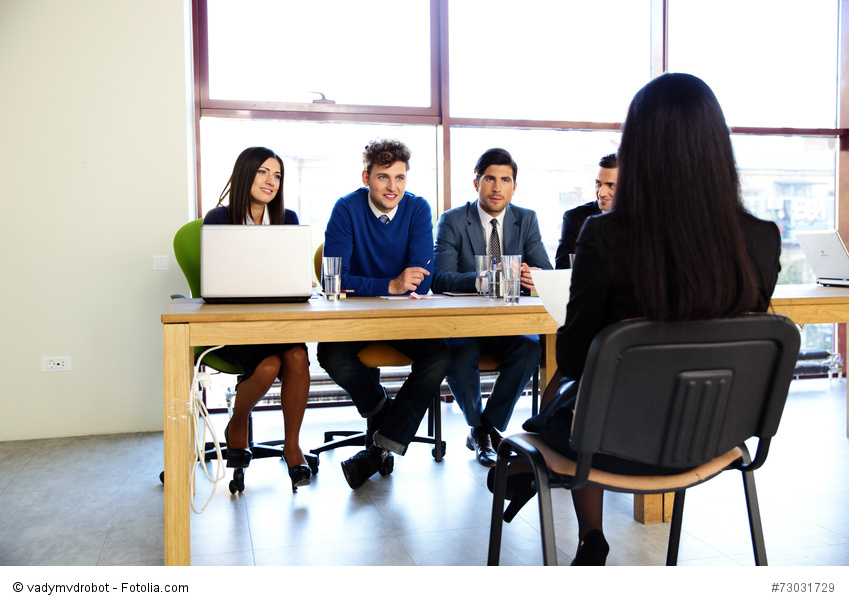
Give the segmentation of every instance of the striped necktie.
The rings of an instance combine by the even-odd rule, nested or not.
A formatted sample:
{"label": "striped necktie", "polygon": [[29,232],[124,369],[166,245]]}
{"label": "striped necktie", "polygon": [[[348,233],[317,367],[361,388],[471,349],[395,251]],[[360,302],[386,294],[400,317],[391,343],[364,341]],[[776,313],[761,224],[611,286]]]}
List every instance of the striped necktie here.
{"label": "striped necktie", "polygon": [[389,217],[386,215],[384,214],[379,217],[379,221],[384,224],[388,224],[390,221]]}
{"label": "striped necktie", "polygon": [[501,251],[500,242],[497,229],[498,223],[497,219],[493,218],[491,221],[492,228],[489,245],[490,251],[490,255],[494,263],[500,264],[501,260]]}

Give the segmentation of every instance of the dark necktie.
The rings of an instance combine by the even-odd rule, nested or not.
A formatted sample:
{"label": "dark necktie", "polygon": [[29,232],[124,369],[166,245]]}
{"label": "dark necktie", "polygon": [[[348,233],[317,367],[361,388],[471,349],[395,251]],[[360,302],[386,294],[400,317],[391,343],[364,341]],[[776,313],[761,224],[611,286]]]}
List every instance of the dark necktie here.
{"label": "dark necktie", "polygon": [[384,224],[388,224],[390,220],[388,216],[384,214],[379,217],[379,221]]}
{"label": "dark necktie", "polygon": [[490,251],[490,255],[494,263],[500,264],[501,260],[501,251],[500,242],[497,229],[498,223],[497,219],[492,218],[491,222],[492,228],[489,245]]}

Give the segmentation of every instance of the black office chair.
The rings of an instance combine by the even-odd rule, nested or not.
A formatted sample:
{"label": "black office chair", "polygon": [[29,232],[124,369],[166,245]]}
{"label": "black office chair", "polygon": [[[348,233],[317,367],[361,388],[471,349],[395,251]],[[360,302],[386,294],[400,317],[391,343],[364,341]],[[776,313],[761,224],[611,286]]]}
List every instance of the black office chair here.
{"label": "black office chair", "polygon": [[[514,511],[503,512],[509,461],[525,460],[531,463],[538,493],[544,565],[557,565],[550,486],[572,490],[588,486],[635,494],[675,493],[666,564],[677,564],[685,491],[731,468],[742,472],[756,565],[768,564],[753,474],[766,460],[771,439],[777,431],[799,350],[800,332],[787,317],[766,314],[752,314],[723,320],[661,324],[644,321],[625,321],[608,327],[598,334],[590,348],[577,399],[570,446],[578,454],[575,462],[554,451],[538,434],[528,433],[506,437],[499,446],[495,477],[488,564],[498,565],[503,521],[513,519]],[[622,475],[593,469],[593,456],[601,452],[645,464],[686,470],[672,475]],[[753,437],[759,437],[753,461],[744,443]]]}

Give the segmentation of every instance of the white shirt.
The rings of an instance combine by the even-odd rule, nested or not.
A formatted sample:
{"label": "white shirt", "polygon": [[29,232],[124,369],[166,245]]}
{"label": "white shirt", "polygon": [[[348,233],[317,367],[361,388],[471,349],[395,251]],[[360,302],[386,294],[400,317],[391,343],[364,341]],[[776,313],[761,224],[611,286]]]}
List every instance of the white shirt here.
{"label": "white shirt", "polygon": [[484,240],[486,244],[486,253],[491,254],[490,247],[490,239],[493,226],[491,223],[492,219],[496,219],[497,224],[500,248],[501,248],[500,253],[503,254],[504,239],[503,236],[503,224],[504,210],[495,218],[482,209],[478,202],[476,205],[484,232]]}
{"label": "white shirt", "polygon": [[370,197],[368,199],[369,206],[374,215],[379,219],[384,214],[388,217],[390,221],[393,219],[398,209],[398,204],[392,210],[387,213],[384,213],[377,208],[373,203]]}
{"label": "white shirt", "polygon": [[[260,225],[270,225],[270,219],[269,214],[267,210],[267,205],[264,205],[263,210],[263,217]],[[244,225],[256,225],[252,218],[250,212],[250,208],[246,214]]]}

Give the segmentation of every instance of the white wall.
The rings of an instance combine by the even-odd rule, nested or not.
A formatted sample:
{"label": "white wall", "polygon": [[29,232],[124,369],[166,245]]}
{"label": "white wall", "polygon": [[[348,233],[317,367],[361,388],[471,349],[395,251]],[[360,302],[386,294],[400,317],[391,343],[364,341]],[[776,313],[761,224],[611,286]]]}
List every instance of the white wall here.
{"label": "white wall", "polygon": [[[149,0],[130,2],[107,0],[0,0],[0,230],[0,440],[155,430],[162,428],[162,349],[160,317],[171,293],[187,291],[173,256],[171,240],[176,229],[189,218],[194,205],[193,148],[189,50],[191,23],[187,0]],[[71,356],[72,372],[42,374],[39,361],[42,356]],[[169,254],[171,269],[153,272],[153,255]]]}

